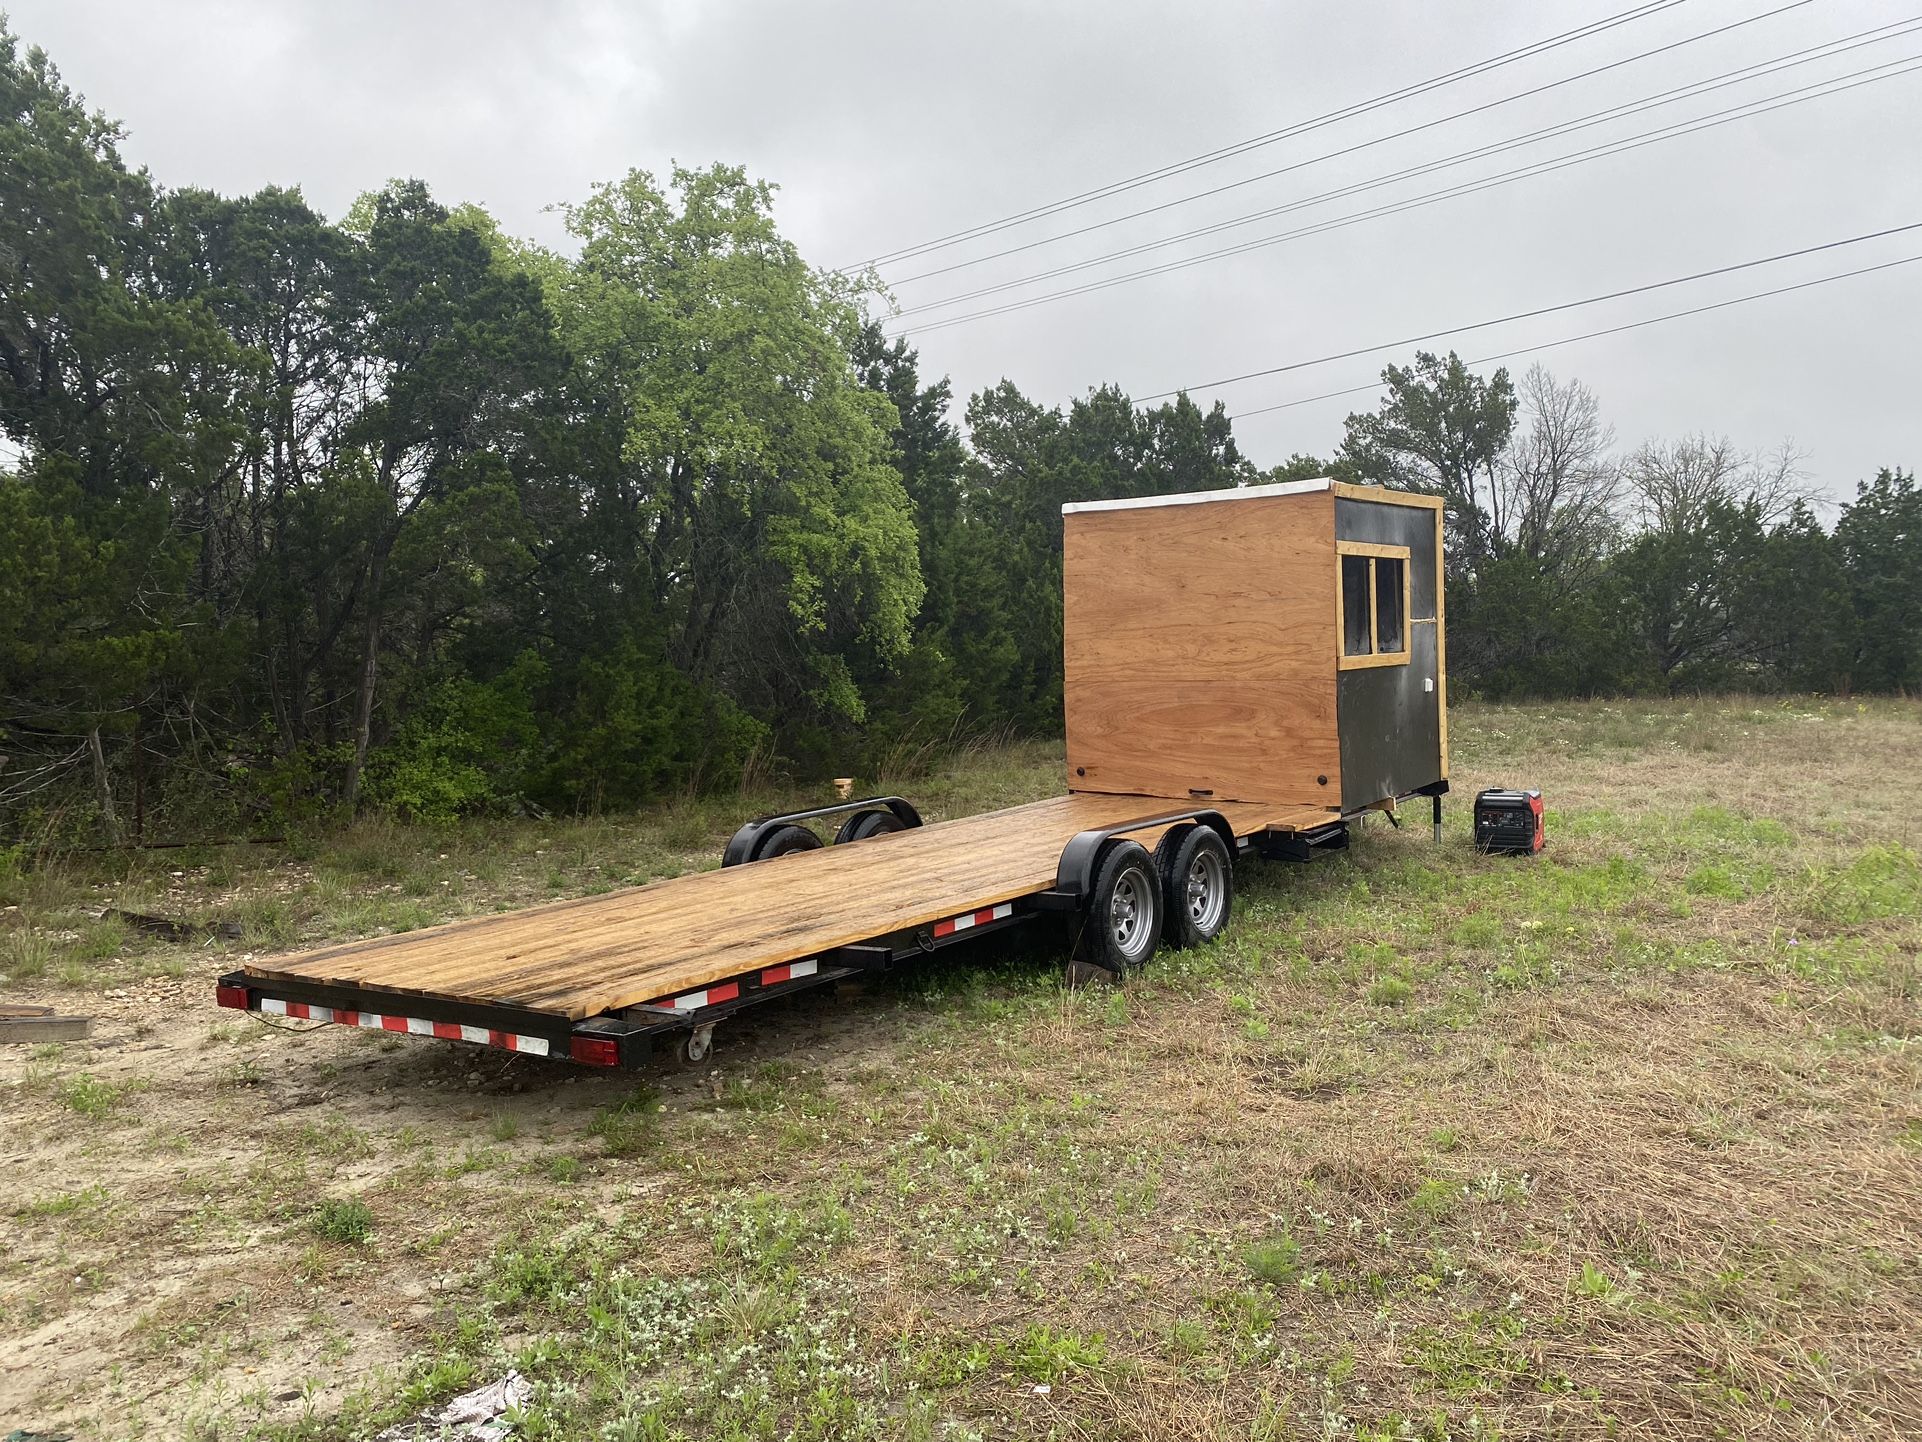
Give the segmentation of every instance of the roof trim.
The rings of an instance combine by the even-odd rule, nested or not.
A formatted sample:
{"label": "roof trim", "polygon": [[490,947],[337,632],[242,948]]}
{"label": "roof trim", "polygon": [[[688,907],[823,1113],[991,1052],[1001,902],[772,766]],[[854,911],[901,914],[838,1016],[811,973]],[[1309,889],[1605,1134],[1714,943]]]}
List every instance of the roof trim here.
{"label": "roof trim", "polygon": [[1197,492],[1062,504],[1063,516],[1079,513],[1128,510],[1296,495],[1330,490],[1336,483],[1327,477],[1309,480]]}
{"label": "roof trim", "polygon": [[1442,497],[1428,493],[1394,490],[1379,486],[1336,482],[1333,487],[1338,497],[1358,501],[1439,510],[1444,506]]}

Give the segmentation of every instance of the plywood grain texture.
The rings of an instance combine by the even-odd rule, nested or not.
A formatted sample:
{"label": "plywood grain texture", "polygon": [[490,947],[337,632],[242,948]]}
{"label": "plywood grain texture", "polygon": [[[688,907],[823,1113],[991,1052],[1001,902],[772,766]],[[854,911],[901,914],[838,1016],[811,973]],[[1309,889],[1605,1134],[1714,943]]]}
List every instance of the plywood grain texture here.
{"label": "plywood grain texture", "polygon": [[1340,643],[1327,600],[1337,590],[1333,491],[1127,510],[1077,512],[1064,518],[1064,694],[1069,786],[1076,791],[1174,796],[1208,793],[1210,799],[1335,806],[1341,793],[1334,687]]}
{"label": "plywood grain texture", "polygon": [[[1052,886],[1062,848],[1076,832],[1164,815],[1178,804],[1154,797],[1077,795],[738,867],[686,875],[618,892],[248,963],[244,971],[262,980],[296,980],[526,1007],[578,1019],[662,998],[722,979],[1014,899]],[[1240,836],[1267,829],[1305,829],[1334,819],[1324,810],[1231,805],[1219,807]],[[1138,838],[1150,846],[1166,827],[1142,828]]]}

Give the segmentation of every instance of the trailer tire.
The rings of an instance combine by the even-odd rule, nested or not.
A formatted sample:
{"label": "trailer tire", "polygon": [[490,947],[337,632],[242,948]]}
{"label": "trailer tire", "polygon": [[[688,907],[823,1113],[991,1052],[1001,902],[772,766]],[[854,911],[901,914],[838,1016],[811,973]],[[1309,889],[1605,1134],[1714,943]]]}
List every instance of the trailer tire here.
{"label": "trailer tire", "polygon": [[1147,964],[1160,942],[1163,891],[1153,860],[1141,845],[1124,839],[1111,844],[1099,862],[1082,937],[1081,960],[1121,977]]}
{"label": "trailer tire", "polygon": [[696,1067],[706,1062],[712,1054],[713,1023],[694,1028],[679,1037],[674,1048],[673,1056],[676,1063],[685,1068]]}
{"label": "trailer tire", "polygon": [[749,861],[760,861],[797,852],[819,849],[822,845],[820,838],[807,828],[797,824],[786,824],[772,829],[756,843]]}
{"label": "trailer tire", "polygon": [[1227,927],[1233,903],[1233,863],[1227,847],[1212,826],[1198,824],[1169,831],[1155,853],[1163,885],[1164,939],[1173,949],[1186,949],[1210,942]]}
{"label": "trailer tire", "polygon": [[904,823],[890,811],[880,810],[856,812],[844,822],[837,832],[833,844],[838,845],[879,835],[895,833],[906,829]]}

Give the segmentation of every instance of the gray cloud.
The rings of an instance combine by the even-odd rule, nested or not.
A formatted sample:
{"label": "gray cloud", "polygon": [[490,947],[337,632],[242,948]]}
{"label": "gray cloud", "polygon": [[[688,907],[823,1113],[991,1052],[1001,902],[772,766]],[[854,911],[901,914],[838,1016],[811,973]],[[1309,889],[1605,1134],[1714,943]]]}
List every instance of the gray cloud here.
{"label": "gray cloud", "polygon": [[[445,200],[484,203],[512,232],[560,241],[549,207],[627,169],[734,160],[781,185],[781,223],[817,264],[845,264],[1324,112],[1621,9],[1628,0],[1547,7],[1509,1],[1447,8],[1406,0],[1340,5],[743,3],[375,4],[14,0],[12,27],[50,51],[70,81],[130,128],[126,152],[165,182],[237,192],[294,183],[330,215],[390,176],[419,175]],[[925,370],[951,374],[961,395],[1007,376],[1036,398],[1057,402],[1111,380],[1139,395],[1922,219],[1922,75],[1912,75],[1461,200],[922,337]],[[1918,463],[1913,328],[1922,311],[1922,265],[1546,353],[1543,361],[1595,388],[1625,444],[1702,429],[1760,450],[1793,436],[1821,487],[1845,495],[1878,465]],[[1168,214],[900,291],[903,306],[1346,184],[1903,17],[1894,4],[1823,1],[1556,92]],[[1022,240],[1367,138],[1757,12],[1726,0],[1694,0],[1608,35],[1017,233]],[[1922,245],[1912,236],[1461,339],[1463,355],[1480,355],[1909,254]],[[1248,419],[1237,430],[1257,462],[1331,449],[1356,396]],[[1232,411],[1369,381],[1389,353],[1222,391]],[[1922,49],[1916,36],[1662,114],[1676,119]],[[1551,154],[1655,124],[1653,116],[1528,153]]]}

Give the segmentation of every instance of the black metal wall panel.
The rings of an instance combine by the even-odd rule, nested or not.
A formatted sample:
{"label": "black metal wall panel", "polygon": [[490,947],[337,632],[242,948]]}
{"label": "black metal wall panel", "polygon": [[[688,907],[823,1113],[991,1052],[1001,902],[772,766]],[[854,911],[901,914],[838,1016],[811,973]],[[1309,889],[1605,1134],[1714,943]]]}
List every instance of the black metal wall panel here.
{"label": "black metal wall panel", "polygon": [[1411,660],[1408,664],[1340,670],[1337,683],[1337,721],[1341,760],[1342,806],[1349,811],[1441,780],[1440,683],[1438,671],[1437,560],[1434,513],[1432,509],[1342,498],[1336,499],[1336,540],[1403,546],[1410,549]]}

